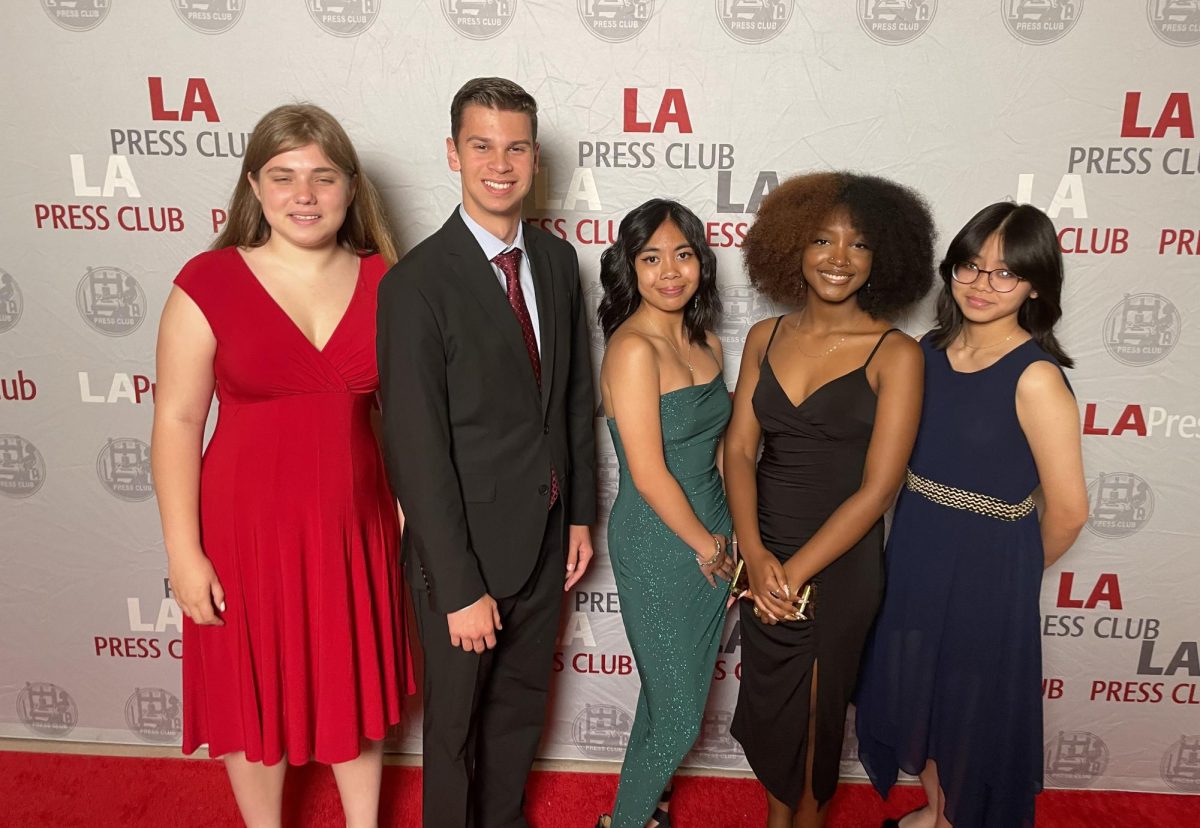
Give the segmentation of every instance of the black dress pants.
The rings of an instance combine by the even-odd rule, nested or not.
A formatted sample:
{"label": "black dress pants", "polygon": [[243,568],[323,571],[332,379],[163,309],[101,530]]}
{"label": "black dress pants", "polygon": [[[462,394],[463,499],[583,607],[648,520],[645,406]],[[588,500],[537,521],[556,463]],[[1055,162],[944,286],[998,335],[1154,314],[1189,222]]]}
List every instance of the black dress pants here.
{"label": "black dress pants", "polygon": [[523,814],[525,785],[545,721],[555,642],[560,620],[565,572],[564,511],[560,502],[550,509],[538,561],[528,581],[516,595],[497,599],[503,629],[497,631],[497,647],[478,655],[450,645],[446,614],[433,611],[425,591],[412,583],[416,619],[424,653],[423,828],[529,828]]}

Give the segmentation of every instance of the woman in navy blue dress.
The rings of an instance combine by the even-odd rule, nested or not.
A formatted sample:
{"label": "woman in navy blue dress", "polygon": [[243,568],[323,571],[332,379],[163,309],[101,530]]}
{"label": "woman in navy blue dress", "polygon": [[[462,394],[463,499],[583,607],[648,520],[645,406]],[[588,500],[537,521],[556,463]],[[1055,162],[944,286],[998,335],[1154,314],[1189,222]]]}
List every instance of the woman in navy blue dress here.
{"label": "woman in navy blue dress", "polygon": [[[923,338],[925,387],[921,424],[888,543],[885,598],[863,661],[857,701],[859,756],[877,790],[886,797],[900,770],[920,776],[929,804],[899,822],[905,828],[1033,828],[1035,795],[1042,789],[1042,725],[1039,602],[1042,572],[1070,548],[1087,517],[1078,410],[1062,369],[1073,365],[1052,332],[1061,314],[1062,259],[1054,227],[1046,215],[1032,206],[998,202],[979,212],[955,237],[939,270],[944,284],[938,303],[938,326]],[[1040,486],[1044,503],[1040,520],[1032,496]]]}

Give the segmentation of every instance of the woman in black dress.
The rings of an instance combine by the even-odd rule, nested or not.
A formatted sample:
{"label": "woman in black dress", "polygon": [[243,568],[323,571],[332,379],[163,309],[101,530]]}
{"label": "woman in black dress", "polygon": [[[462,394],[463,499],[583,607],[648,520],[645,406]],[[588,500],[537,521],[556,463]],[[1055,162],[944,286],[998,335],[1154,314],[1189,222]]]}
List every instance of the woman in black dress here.
{"label": "woman in black dress", "polygon": [[[924,297],[933,282],[932,219],[921,198],[907,188],[879,178],[842,173],[823,173],[792,178],[766,197],[742,249],[752,284],[771,299],[796,307],[796,311],[754,325],[745,346],[732,419],[726,438],[725,469],[730,507],[749,576],[750,600],[741,602],[742,679],[732,732],[767,792],[769,828],[820,826],[837,786],[845,718],[864,641],[879,604],[883,583],[883,516],[901,485],[921,412],[923,362],[919,345],[890,324],[895,314]],[[815,595],[815,605],[799,606],[798,597]]]}

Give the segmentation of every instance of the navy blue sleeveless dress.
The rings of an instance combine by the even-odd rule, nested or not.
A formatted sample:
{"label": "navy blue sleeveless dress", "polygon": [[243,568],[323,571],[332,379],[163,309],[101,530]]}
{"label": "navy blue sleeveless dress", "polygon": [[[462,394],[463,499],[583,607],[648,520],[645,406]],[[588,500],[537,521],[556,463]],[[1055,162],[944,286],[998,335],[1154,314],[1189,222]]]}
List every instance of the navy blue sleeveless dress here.
{"label": "navy blue sleeveless dress", "polygon": [[886,797],[900,770],[916,775],[933,758],[946,799],[946,816],[956,828],[1033,828],[1035,795],[1042,789],[1042,721],[1039,604],[1044,556],[1038,518],[1027,498],[1040,485],[1033,457],[1016,415],[1015,386],[1026,367],[1037,361],[1057,362],[1030,339],[981,371],[961,374],[952,368],[945,352],[932,347],[926,336],[924,406],[907,482],[900,494],[887,547],[885,599],[864,656],[856,702],[859,757],[877,790]]}

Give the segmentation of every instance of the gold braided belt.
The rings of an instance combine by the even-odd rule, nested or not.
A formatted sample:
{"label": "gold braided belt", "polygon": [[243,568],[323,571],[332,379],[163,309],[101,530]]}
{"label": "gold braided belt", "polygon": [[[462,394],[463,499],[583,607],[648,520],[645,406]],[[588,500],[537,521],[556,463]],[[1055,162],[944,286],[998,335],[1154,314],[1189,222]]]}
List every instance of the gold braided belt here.
{"label": "gold braided belt", "polygon": [[945,485],[916,474],[910,469],[906,469],[906,488],[937,504],[952,508],[968,511],[1004,521],[1018,521],[1035,511],[1035,505],[1030,495],[1017,503],[1010,503],[994,497]]}

